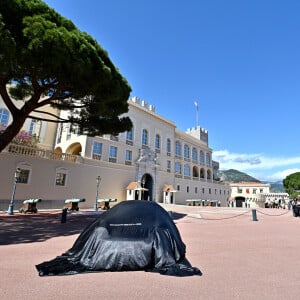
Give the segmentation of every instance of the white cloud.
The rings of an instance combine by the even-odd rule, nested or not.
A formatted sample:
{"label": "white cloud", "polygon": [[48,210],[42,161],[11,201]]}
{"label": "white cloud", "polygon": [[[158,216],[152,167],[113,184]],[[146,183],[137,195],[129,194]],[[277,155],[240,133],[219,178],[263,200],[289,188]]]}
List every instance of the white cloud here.
{"label": "white cloud", "polygon": [[226,170],[229,169],[235,169],[246,173],[260,180],[273,181],[281,180],[290,174],[297,172],[300,172],[300,156],[292,157],[268,157],[263,154],[255,153],[257,154],[249,154],[231,153],[227,150],[213,151],[213,160],[220,162],[220,169]]}

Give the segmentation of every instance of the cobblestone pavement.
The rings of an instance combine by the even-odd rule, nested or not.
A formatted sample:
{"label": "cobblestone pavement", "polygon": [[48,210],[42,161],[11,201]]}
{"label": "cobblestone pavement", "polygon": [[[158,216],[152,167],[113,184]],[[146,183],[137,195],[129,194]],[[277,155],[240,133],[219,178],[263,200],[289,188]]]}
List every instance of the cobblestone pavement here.
{"label": "cobblestone pavement", "polygon": [[163,205],[171,214],[187,247],[187,259],[203,272],[203,276],[183,277],[174,277],[145,272],[122,272],[88,273],[77,275],[49,277],[39,277],[35,265],[61,254],[70,248],[84,227],[100,214],[86,211],[67,216],[67,222],[62,224],[60,211],[48,212],[44,211],[33,214],[22,215],[16,212],[12,217],[0,212],[0,255],[1,259],[0,278],[0,299],[6,300],[25,299],[114,299],[204,299],[298,299],[300,292],[300,262],[299,257],[300,241],[299,237],[300,219],[293,216],[291,211],[276,209],[256,209],[257,221],[253,221],[253,213],[251,209],[234,208]]}

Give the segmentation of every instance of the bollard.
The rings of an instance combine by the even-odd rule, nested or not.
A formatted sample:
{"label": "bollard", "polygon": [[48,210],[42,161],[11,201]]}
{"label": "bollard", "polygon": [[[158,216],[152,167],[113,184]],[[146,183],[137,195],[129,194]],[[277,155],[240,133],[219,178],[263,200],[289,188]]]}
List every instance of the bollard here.
{"label": "bollard", "polygon": [[61,219],[61,223],[66,223],[67,217],[67,211],[68,209],[67,208],[63,208],[62,211]]}
{"label": "bollard", "polygon": [[252,217],[253,221],[259,221],[257,219],[256,210],[257,209],[252,209]]}

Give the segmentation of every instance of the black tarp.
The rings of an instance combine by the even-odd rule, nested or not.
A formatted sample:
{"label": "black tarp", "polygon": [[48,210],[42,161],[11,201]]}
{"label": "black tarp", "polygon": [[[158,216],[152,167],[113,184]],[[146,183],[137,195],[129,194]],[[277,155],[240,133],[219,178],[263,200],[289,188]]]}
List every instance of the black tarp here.
{"label": "black tarp", "polygon": [[132,271],[143,270],[168,275],[180,276],[203,275],[198,268],[192,267],[185,257],[186,247],[182,240],[179,232],[168,212],[156,203],[147,201],[137,200],[121,202],[102,214],[87,226],[79,236],[70,250],[48,262],[44,262],[36,266],[40,276],[53,275],[68,275],[85,272],[104,271]]}

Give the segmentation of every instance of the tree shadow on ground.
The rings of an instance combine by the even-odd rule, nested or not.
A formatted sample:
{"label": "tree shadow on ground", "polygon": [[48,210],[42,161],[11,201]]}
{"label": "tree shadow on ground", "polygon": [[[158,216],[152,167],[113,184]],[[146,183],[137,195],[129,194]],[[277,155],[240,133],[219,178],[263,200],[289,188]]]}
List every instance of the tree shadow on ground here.
{"label": "tree shadow on ground", "polygon": [[[36,214],[18,214],[10,216],[5,215],[0,217],[0,245],[7,245],[24,243],[41,242],[54,237],[74,235],[75,234],[80,234],[85,227],[102,214],[100,212],[92,214],[76,213],[67,215],[66,223],[61,223],[61,213],[52,213],[40,212]],[[173,220],[177,220],[182,218],[187,215],[180,213],[173,212],[169,213]]]}
{"label": "tree shadow on ground", "polygon": [[66,223],[61,223],[61,213],[38,213],[36,214],[31,214],[7,216],[0,216],[0,245],[6,245],[24,243],[41,242],[54,237],[78,234],[91,222],[101,214],[87,215],[82,214],[74,215],[68,215],[67,218]]}

